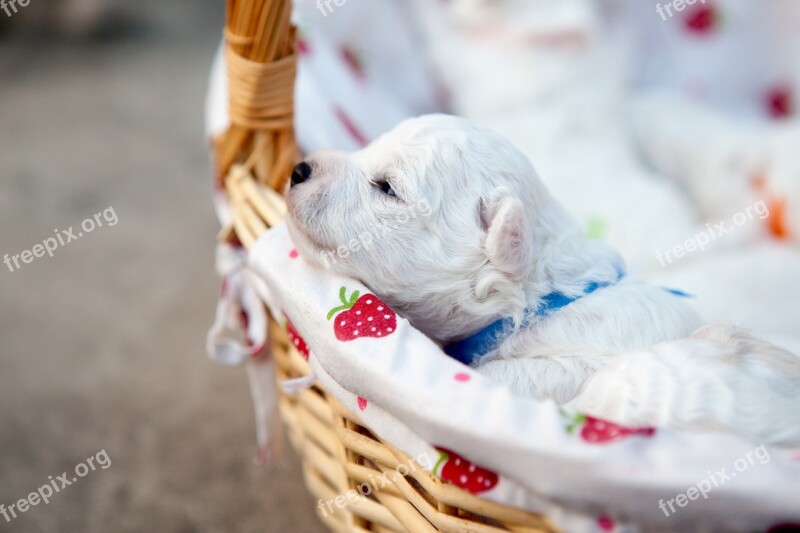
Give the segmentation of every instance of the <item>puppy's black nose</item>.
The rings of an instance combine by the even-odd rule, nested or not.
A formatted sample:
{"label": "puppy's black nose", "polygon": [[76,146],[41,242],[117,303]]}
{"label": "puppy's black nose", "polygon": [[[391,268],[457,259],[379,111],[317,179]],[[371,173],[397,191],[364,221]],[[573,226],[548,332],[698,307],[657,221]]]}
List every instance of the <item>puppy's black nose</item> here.
{"label": "puppy's black nose", "polygon": [[296,165],[293,170],[291,177],[291,187],[304,182],[311,176],[312,170],[311,166],[307,163],[303,161]]}

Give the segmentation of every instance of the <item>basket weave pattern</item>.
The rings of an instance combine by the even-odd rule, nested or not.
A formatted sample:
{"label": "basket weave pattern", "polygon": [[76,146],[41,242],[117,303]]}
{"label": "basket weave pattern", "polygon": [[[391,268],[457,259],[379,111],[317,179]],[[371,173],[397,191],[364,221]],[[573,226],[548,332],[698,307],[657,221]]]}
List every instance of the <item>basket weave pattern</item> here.
{"label": "basket weave pattern", "polygon": [[[529,532],[552,532],[556,531],[545,517],[488,501],[442,481],[420,467],[412,468],[413,459],[377,437],[350,411],[331,395],[318,383],[296,396],[281,393],[280,408],[292,445],[302,458],[305,481],[310,492],[322,502],[317,508],[318,516],[334,531],[422,532],[451,531],[494,532],[506,531]],[[279,380],[302,377],[311,373],[309,365],[289,341],[283,329],[271,320],[269,335],[272,353],[276,360]],[[354,492],[363,482],[381,488],[364,497],[360,496],[353,502],[343,499],[348,492]],[[335,504],[337,496],[348,503],[340,508]],[[383,487],[376,483],[376,479],[389,480]]]}

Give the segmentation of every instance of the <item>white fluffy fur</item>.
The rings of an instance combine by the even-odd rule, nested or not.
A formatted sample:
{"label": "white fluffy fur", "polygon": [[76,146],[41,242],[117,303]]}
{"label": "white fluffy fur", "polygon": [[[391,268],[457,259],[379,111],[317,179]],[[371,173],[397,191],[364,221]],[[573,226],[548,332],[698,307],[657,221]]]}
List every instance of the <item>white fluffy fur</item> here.
{"label": "white fluffy fur", "polygon": [[611,419],[630,426],[666,426],[695,431],[723,430],[736,432],[756,442],[792,446],[800,445],[800,360],[789,352],[753,337],[749,333],[728,324],[718,324],[703,328],[693,334],[692,338],[658,344],[647,350],[626,354],[592,376],[570,405],[578,410]]}
{"label": "white fluffy fur", "polygon": [[[521,318],[525,309],[536,305],[542,295],[555,291],[571,295],[580,294],[587,282],[615,281],[623,260],[609,245],[587,239],[574,221],[544,187],[528,160],[502,137],[462,119],[441,115],[430,115],[405,122],[364,149],[355,153],[317,152],[305,160],[314,168],[311,179],[290,189],[288,196],[290,232],[305,257],[318,263],[327,262],[334,271],[360,280],[429,337],[444,343],[463,338],[503,316]],[[661,341],[687,337],[699,324],[694,314],[677,296],[628,276],[617,284],[596,291],[530,327],[520,329],[478,364],[477,369],[521,394],[563,403],[573,398],[587,377],[622,353],[642,349]],[[382,220],[389,220],[398,227],[375,240],[368,250],[350,251],[347,257],[335,256],[333,261],[321,261],[321,256],[353,241]],[[410,218],[402,225],[394,222],[423,202],[429,207],[429,215]],[[387,180],[397,193],[396,199],[383,193],[374,183]]]}

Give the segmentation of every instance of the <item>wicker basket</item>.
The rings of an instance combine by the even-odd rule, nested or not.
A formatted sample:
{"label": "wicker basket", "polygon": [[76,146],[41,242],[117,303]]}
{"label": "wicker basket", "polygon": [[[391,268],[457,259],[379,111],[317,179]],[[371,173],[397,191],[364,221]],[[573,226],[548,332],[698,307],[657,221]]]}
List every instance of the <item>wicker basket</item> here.
{"label": "wicker basket", "polygon": [[[305,482],[311,493],[324,502],[315,509],[323,522],[335,531],[419,532],[450,531],[496,532],[501,531],[549,532],[557,530],[546,517],[488,501],[444,482],[421,468],[411,469],[405,476],[398,472],[398,465],[412,465],[412,459],[379,438],[318,383],[296,396],[280,393],[280,408],[292,445],[302,458]],[[285,214],[285,203],[279,193],[297,157],[292,129],[292,101],[295,58],[293,49],[294,31],[289,22],[290,1],[286,0],[229,0],[226,30],[231,126],[215,143],[218,171],[229,197],[234,216],[233,223],[222,231],[220,238],[250,247],[265,230],[279,222]],[[310,367],[288,340],[286,332],[271,319],[268,338],[277,364],[277,377],[279,381],[310,375]],[[343,497],[361,484],[381,477],[390,481],[386,486],[366,497],[359,497],[345,506],[332,508],[324,503]]]}

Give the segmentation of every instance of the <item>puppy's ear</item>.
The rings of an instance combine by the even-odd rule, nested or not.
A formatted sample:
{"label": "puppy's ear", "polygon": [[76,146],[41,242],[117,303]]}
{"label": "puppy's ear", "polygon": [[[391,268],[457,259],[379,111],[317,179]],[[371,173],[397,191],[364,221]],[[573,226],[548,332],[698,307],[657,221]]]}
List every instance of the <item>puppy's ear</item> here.
{"label": "puppy's ear", "polygon": [[481,200],[479,206],[480,219],[482,227],[486,233],[485,244],[485,252],[490,262],[503,272],[516,277],[521,277],[526,273],[532,259],[533,237],[526,218],[522,201],[506,193],[489,200]]}

